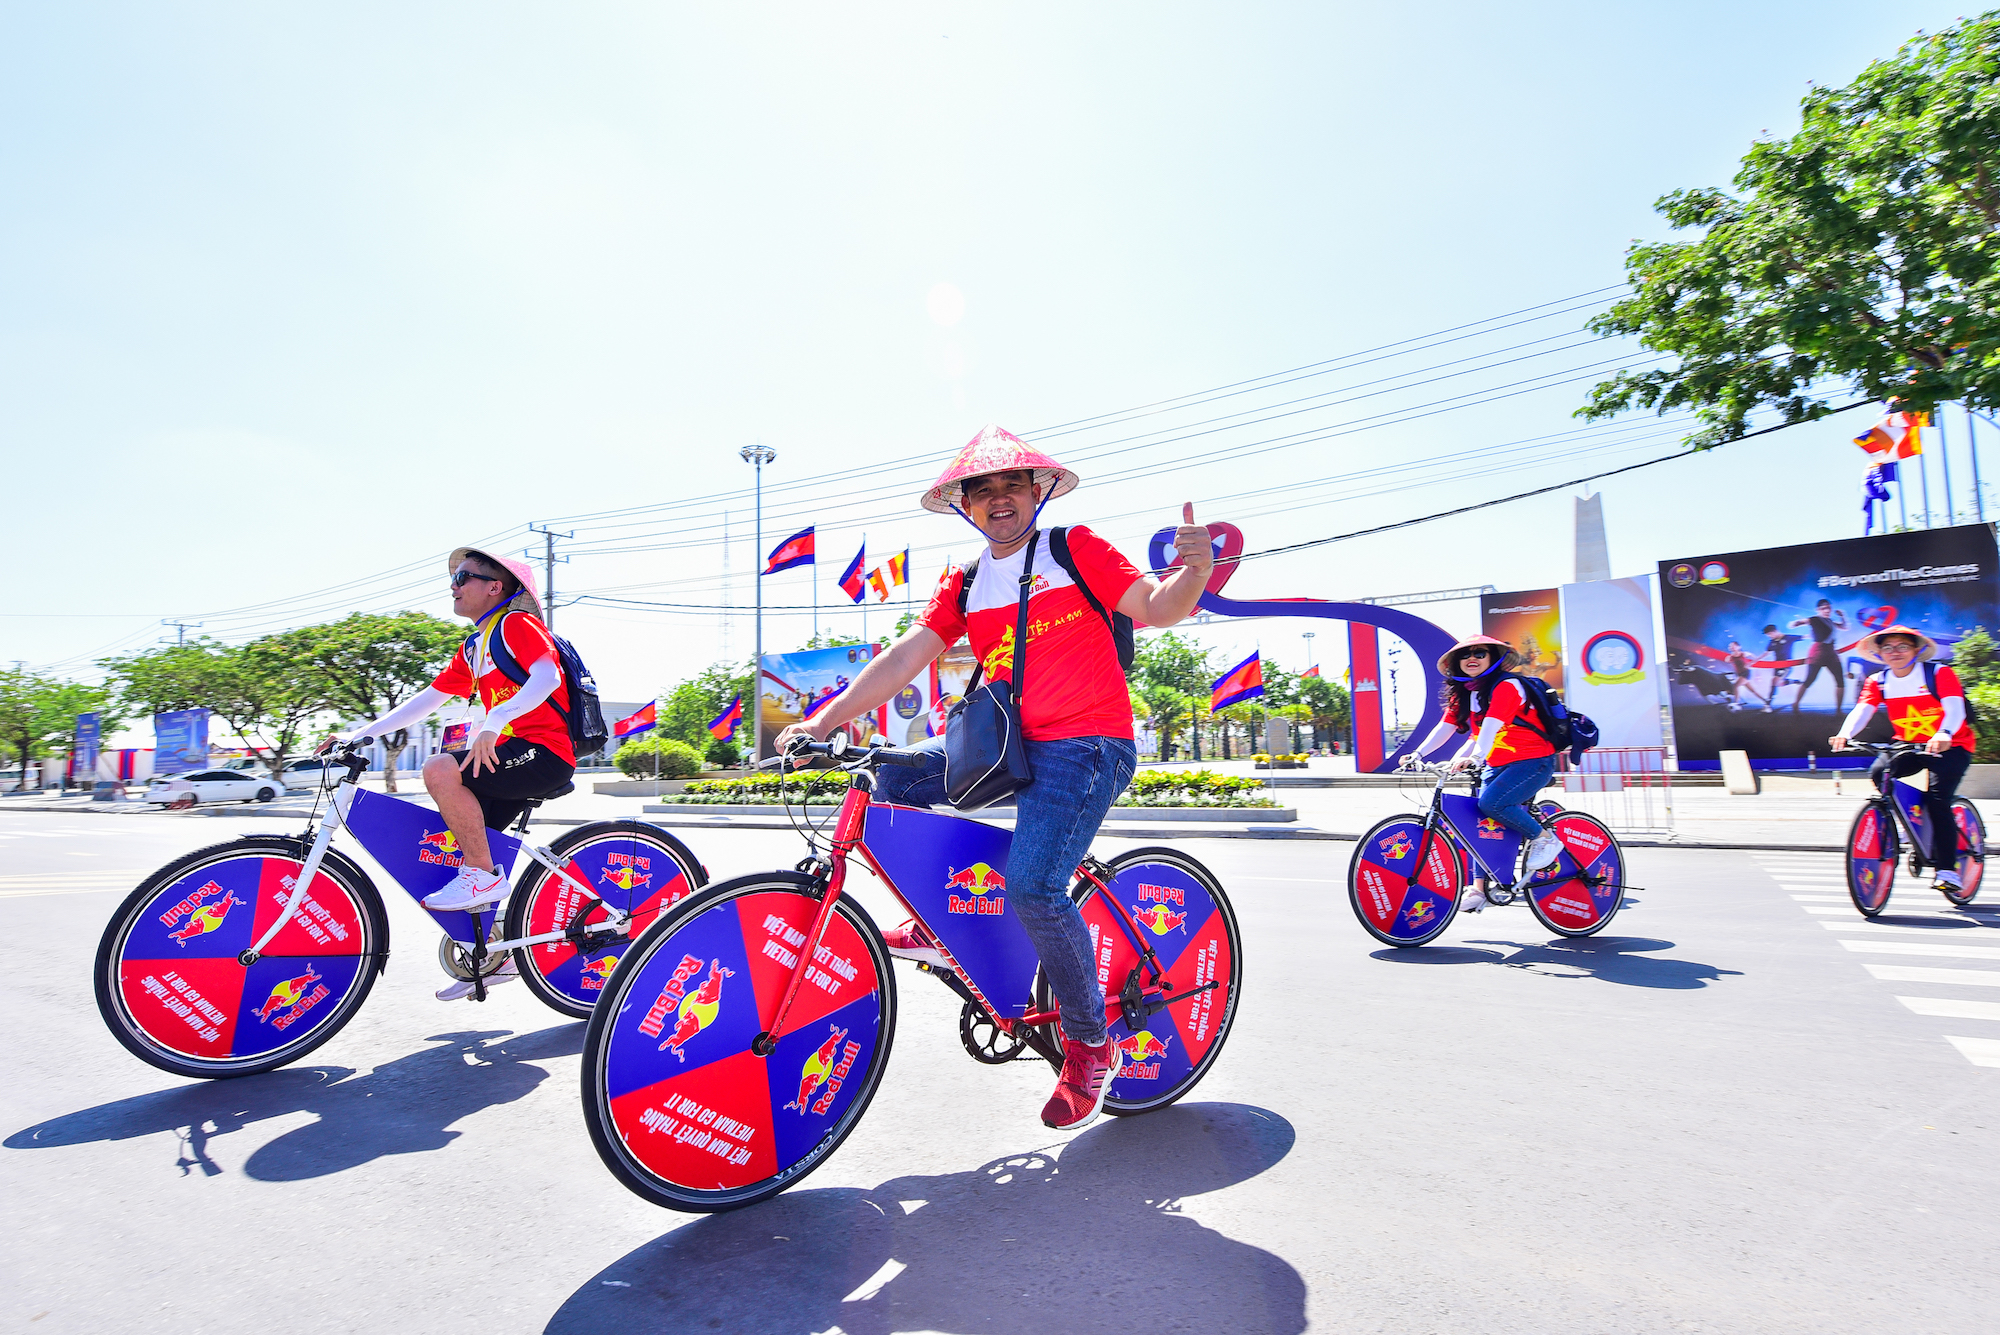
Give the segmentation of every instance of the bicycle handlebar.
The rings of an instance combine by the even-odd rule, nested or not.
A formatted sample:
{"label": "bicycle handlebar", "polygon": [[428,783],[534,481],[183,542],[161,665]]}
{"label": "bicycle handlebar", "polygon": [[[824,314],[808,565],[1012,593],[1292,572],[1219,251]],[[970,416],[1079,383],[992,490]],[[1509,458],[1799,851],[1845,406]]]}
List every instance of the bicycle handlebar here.
{"label": "bicycle handlebar", "polygon": [[[850,764],[883,763],[913,767],[921,767],[926,763],[922,757],[886,746],[858,746],[848,741],[844,734],[837,734],[834,740],[822,743],[811,742],[802,738],[794,738],[783,756],[773,758],[778,764],[787,759],[809,755],[820,755]],[[773,762],[761,762],[767,765]]]}

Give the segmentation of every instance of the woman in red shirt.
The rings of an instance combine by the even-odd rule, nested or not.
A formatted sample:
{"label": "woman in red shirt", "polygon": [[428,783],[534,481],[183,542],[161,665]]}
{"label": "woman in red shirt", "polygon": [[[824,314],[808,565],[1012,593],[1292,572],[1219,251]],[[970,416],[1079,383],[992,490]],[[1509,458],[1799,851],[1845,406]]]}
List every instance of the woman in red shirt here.
{"label": "woman in red shirt", "polygon": [[1918,669],[1936,654],[1937,644],[1921,632],[1900,624],[1866,635],[1855,647],[1864,656],[1885,664],[1885,670],[1870,675],[1863,684],[1857,702],[1830,743],[1835,752],[1841,750],[1870,721],[1878,707],[1887,707],[1895,740],[1923,743],[1923,751],[1876,758],[1870,776],[1880,788],[1885,774],[1900,777],[1925,769],[1931,771],[1924,801],[1932,833],[1935,888],[1957,892],[1963,885],[1956,869],[1958,833],[1951,811],[1952,799],[1973,758],[1976,737],[1969,723],[1964,691],[1952,667],[1941,665],[1928,672]]}

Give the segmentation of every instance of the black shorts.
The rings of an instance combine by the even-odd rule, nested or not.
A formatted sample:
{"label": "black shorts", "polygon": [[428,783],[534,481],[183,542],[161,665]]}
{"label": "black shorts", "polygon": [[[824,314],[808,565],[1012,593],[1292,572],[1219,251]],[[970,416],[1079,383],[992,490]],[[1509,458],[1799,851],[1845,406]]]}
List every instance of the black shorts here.
{"label": "black shorts", "polygon": [[[527,802],[544,798],[570,780],[576,768],[543,745],[518,738],[503,739],[497,746],[498,769],[482,768],[475,778],[469,766],[461,769],[460,778],[464,787],[479,799],[484,824],[490,829],[504,829],[528,810]],[[452,753],[462,761],[464,753]]]}

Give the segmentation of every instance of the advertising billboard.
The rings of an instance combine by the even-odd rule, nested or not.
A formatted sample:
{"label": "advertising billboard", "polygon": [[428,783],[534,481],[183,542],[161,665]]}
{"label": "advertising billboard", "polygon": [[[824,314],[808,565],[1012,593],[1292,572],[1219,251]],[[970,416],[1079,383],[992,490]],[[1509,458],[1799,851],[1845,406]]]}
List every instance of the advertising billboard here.
{"label": "advertising billboard", "polygon": [[1554,689],[1563,688],[1562,619],[1558,589],[1545,589],[1487,595],[1481,601],[1482,633],[1510,644],[1519,656],[1518,672],[1539,678]]}
{"label": "advertising billboard", "polygon": [[[1564,700],[1573,709],[1591,718],[1600,728],[1600,751],[1615,748],[1663,748],[1658,676],[1659,666],[1653,631],[1652,602],[1646,579],[1622,578],[1566,585],[1560,590],[1561,621],[1570,639]],[[1623,765],[1609,764],[1610,758],[1599,754],[1597,762],[1605,768],[1658,769],[1664,758],[1664,749],[1658,756],[1631,758]],[[1582,767],[1591,769],[1591,756],[1586,754]]]}
{"label": "advertising billboard", "polygon": [[[1679,764],[1686,769],[1715,769],[1721,750],[1744,750],[1759,769],[1804,768],[1810,754],[1822,766],[1829,764],[1827,747],[1867,673],[1878,667],[1853,651],[1868,632],[1901,621],[1936,639],[1944,662],[1965,633],[2000,622],[2000,583],[1996,583],[1996,542],[1990,525],[1965,525],[1779,548],[1697,556],[1660,563],[1660,594]],[[1860,766],[1869,758],[1843,756],[1831,764]],[[1872,739],[1884,724],[1879,716],[1866,735]]]}
{"label": "advertising billboard", "polygon": [[155,774],[170,775],[204,769],[209,765],[208,734],[209,711],[204,708],[156,713],[153,717],[156,737],[153,770]]}
{"label": "advertising billboard", "polygon": [[100,744],[101,718],[97,712],[79,713],[75,718],[73,750],[70,772],[73,777],[80,776],[87,784],[95,773]]}
{"label": "advertising billboard", "polygon": [[[812,716],[843,692],[878,650],[868,643],[763,656],[757,694],[757,706],[760,712],[760,758],[767,759],[775,755],[775,740],[784,727]],[[853,721],[845,729],[853,740],[861,743],[878,731],[896,741],[889,731],[890,708],[883,707]]]}

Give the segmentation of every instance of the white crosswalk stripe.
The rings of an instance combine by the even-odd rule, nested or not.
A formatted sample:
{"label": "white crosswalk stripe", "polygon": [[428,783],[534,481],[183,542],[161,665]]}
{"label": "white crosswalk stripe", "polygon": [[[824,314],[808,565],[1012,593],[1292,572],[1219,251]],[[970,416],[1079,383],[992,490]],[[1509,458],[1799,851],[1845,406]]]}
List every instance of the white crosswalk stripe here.
{"label": "white crosswalk stripe", "polygon": [[[1829,856],[1754,854],[1752,859],[1795,904],[1849,952],[1860,955],[1893,956],[2000,963],[2000,908],[1976,905],[1954,908],[1933,890],[1927,878],[1898,876],[1885,921],[1865,919],[1853,907],[1841,858]],[[2000,987],[2000,969],[1863,962],[1863,967],[1878,981],[1943,989]],[[2000,1026],[2000,1001],[1941,994],[1895,996],[1898,1003],[1913,1015]],[[1942,1034],[1945,1041],[1974,1066],[2000,1068],[2000,1035]]]}
{"label": "white crosswalk stripe", "polygon": [[0,898],[132,890],[146,876],[146,871],[107,872],[94,869],[88,872],[68,874],[54,873],[0,875]]}

